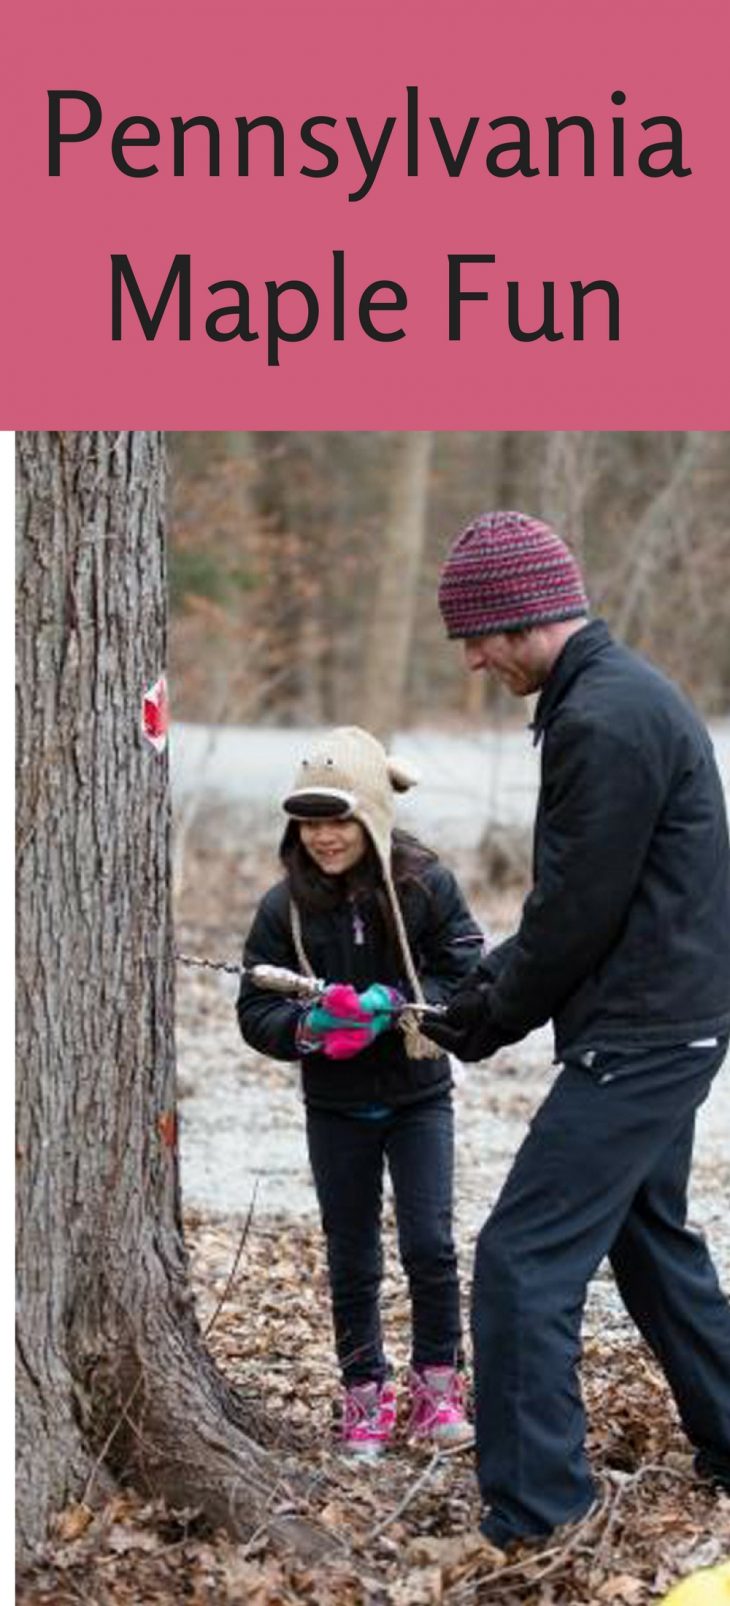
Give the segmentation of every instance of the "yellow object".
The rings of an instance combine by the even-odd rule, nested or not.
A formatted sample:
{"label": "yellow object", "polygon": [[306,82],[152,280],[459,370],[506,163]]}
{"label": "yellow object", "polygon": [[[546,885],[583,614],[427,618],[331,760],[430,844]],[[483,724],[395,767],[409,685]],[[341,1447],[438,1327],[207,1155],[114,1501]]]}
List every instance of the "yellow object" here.
{"label": "yellow object", "polygon": [[665,1597],[662,1606],[730,1606],[730,1560],[709,1569],[704,1569],[684,1579],[670,1590],[669,1594]]}

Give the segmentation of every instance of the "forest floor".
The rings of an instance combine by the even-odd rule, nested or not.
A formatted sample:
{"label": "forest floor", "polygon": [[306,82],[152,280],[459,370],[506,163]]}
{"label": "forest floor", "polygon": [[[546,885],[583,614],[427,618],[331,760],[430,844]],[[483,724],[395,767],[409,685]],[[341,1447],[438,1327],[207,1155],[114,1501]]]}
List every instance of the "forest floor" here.
{"label": "forest floor", "polygon": [[[296,1070],[258,1057],[239,1041],[234,1014],[235,979],[180,965],[178,977],[178,1044],[183,1204],[199,1314],[212,1351],[228,1377],[266,1413],[271,1446],[307,1472],[311,1514],[333,1540],[333,1556],[315,1566],[273,1553],[264,1527],[246,1547],[202,1530],[195,1512],[172,1512],[126,1492],[96,1512],[76,1507],[63,1514],[44,1560],[20,1588],[21,1605],[150,1606],[245,1606],[491,1606],[650,1606],[679,1577],[730,1556],[730,1500],[699,1483],[662,1376],[623,1311],[606,1268],[595,1279],[586,1311],[582,1374],[599,1495],[598,1510],[562,1545],[551,1544],[495,1570],[485,1558],[477,1531],[478,1505],[471,1453],[431,1456],[400,1441],[381,1465],[354,1466],[338,1455],[332,1416],[336,1395],[324,1256],[306,1158]],[[552,1075],[549,1034],[540,1033],[462,1075],[457,1086],[457,1232],[466,1304],[475,1237]],[[257,898],[275,871],[271,850],[252,830],[231,838],[225,809],[191,822],[177,901],[178,942],[182,951],[235,962]],[[730,1115],[730,1066],[726,1065],[700,1118],[690,1220],[709,1237],[725,1286],[730,1286],[728,1119]],[[408,1309],[387,1206],[384,1322],[397,1378],[408,1365]],[[476,912],[497,932],[508,929],[519,904],[514,888],[480,903],[481,875],[471,849],[457,863]]]}

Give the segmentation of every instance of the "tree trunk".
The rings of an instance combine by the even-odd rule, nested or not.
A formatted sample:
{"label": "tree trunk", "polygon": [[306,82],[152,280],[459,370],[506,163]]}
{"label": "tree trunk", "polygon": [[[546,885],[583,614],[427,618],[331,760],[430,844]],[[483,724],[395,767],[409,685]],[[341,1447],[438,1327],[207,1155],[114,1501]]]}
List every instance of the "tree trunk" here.
{"label": "tree trunk", "polygon": [[308,525],[311,517],[311,459],[306,438],[286,432],[261,432],[249,435],[257,468],[251,480],[252,507],[259,526],[262,582],[258,608],[266,622],[259,669],[265,681],[270,680],[275,688],[269,707],[293,724],[320,723],[322,711],[320,660],[323,634],[321,619],[321,592],[312,562],[316,539]]}
{"label": "tree trunk", "polygon": [[670,544],[674,523],[693,510],[696,499],[696,476],[713,448],[715,439],[710,432],[692,431],[687,433],[683,448],[663,489],[645,510],[633,532],[631,547],[630,569],[615,622],[616,633],[622,638],[631,638],[649,591],[656,582],[657,571],[661,568],[662,551]]}
{"label": "tree trunk", "polygon": [[586,505],[595,469],[597,437],[593,432],[553,431],[546,436],[545,455],[540,513],[567,540],[578,559],[583,563],[585,555],[585,523]]}
{"label": "tree trunk", "polygon": [[170,808],[167,755],[158,753],[141,733],[142,692],[164,671],[166,652],[162,443],[157,433],[19,434],[17,452],[19,535],[17,741],[18,791],[18,1256],[20,1291],[17,1351],[18,1530],[21,1558],[43,1540],[52,1514],[71,1500],[88,1499],[111,1474],[128,1477],[179,1506],[196,1507],[240,1537],[271,1517],[278,1537],[308,1537],[276,1514],[277,1461],[246,1437],[247,1411],[204,1350],[192,1303],[180,1218],[175,1112],[173,945],[169,891]]}
{"label": "tree trunk", "polygon": [[363,666],[362,723],[383,741],[388,741],[400,718],[415,612],[420,565],[425,536],[428,475],[433,436],[427,432],[408,432],[396,436],[388,516],[377,554],[377,578]]}

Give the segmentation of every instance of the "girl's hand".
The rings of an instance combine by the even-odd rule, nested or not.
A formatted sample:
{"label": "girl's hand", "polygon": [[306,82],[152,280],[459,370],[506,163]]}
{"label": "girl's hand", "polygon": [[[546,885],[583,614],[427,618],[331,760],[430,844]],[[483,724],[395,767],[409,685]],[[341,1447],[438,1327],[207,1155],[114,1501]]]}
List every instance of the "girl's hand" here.
{"label": "girl's hand", "polygon": [[302,1053],[318,1051],[333,1059],[350,1058],[373,1042],[379,1034],[393,1026],[395,1013],[405,1002],[397,990],[380,983],[371,984],[364,992],[358,993],[352,985],[335,983],[328,986],[320,997],[306,1011],[300,1022],[297,1034],[298,1047]]}

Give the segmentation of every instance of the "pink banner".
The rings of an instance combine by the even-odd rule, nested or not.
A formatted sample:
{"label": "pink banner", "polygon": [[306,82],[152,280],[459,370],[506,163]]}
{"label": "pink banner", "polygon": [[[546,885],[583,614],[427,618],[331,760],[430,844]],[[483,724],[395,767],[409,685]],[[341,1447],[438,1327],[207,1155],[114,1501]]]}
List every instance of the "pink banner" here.
{"label": "pink banner", "polygon": [[15,9],[2,108],[8,225],[2,259],[3,427],[332,428],[726,428],[729,423],[726,125],[729,10],[724,0],[590,0],[366,4],[336,0],[198,4],[60,5],[29,0]]}

